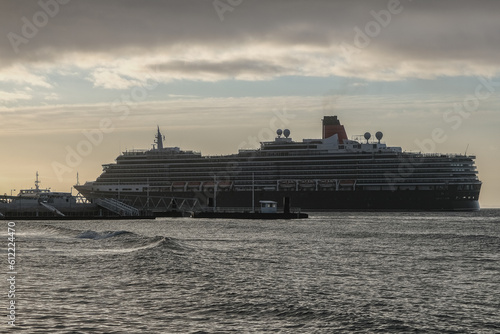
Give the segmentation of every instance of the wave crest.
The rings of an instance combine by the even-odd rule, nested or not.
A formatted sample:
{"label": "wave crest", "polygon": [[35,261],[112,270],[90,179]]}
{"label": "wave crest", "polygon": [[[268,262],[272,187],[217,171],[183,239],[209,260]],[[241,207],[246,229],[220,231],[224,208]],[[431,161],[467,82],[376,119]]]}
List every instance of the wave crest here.
{"label": "wave crest", "polygon": [[122,235],[133,234],[133,233],[126,231],[106,231],[100,232],[89,230],[88,230],[81,233],[76,236],[77,238],[98,240],[111,238]]}

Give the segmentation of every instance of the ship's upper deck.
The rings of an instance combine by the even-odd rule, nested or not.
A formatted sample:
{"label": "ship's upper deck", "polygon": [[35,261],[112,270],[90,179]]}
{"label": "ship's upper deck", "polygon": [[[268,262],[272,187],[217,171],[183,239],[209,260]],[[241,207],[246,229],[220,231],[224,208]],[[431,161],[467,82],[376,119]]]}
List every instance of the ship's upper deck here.
{"label": "ship's upper deck", "polygon": [[318,151],[318,153],[344,153],[367,152],[394,152],[398,153],[402,152],[402,147],[388,147],[386,144],[378,142],[369,142],[367,139],[366,144],[356,140],[350,140],[344,139],[341,143],[337,134],[324,139],[303,139],[302,142],[296,142],[291,139],[292,138],[277,136],[274,141],[262,142],[260,150],[264,152],[297,151]]}
{"label": "ship's upper deck", "polygon": [[319,139],[304,139],[300,141],[293,141],[288,130],[278,130],[276,138],[271,141],[261,142],[260,148],[241,150],[234,154],[215,156],[204,156],[198,152],[163,146],[163,137],[158,129],[156,144],[151,150],[134,150],[125,152],[116,159],[116,163],[103,165],[103,172],[96,180],[76,188],[80,190],[108,192],[127,193],[150,191],[180,191],[213,189],[215,183],[219,183],[220,189],[247,190],[253,188],[264,191],[293,189],[297,190],[314,189],[318,191],[335,190],[389,190],[395,187],[399,189],[442,190],[453,184],[462,189],[479,189],[481,184],[473,156],[454,154],[423,154],[419,152],[403,152],[402,147],[391,147],[381,142],[382,132],[375,133],[376,140],[371,140],[371,134],[367,133],[361,136],[348,138],[345,130],[336,117],[326,117],[323,121],[323,136]]}

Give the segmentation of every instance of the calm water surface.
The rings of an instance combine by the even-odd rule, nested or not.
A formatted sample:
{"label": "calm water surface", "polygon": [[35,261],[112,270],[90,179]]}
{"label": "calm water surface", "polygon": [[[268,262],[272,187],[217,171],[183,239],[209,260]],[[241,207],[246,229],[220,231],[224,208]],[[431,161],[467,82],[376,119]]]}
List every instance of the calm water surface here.
{"label": "calm water surface", "polygon": [[[353,333],[500,333],[500,210],[484,210],[474,213],[312,213],[310,219],[297,221],[212,220],[181,218],[167,218],[149,221],[16,222],[17,274],[16,281],[16,331],[31,333]],[[0,328],[8,328],[5,315]],[[8,300],[5,293],[2,302],[7,307]]]}

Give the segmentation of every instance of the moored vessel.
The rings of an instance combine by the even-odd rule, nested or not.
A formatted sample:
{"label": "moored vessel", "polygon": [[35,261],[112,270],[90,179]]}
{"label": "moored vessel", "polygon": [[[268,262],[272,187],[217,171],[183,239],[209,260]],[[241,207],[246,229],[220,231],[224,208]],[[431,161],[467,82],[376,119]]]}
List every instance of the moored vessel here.
{"label": "moored vessel", "polygon": [[37,171],[36,175],[35,188],[25,189],[20,190],[17,196],[10,196],[4,195],[0,196],[0,219],[33,220],[62,220],[117,219],[134,219],[155,218],[152,214],[137,209],[114,199],[101,198],[96,200],[92,203],[84,199],[69,192],[56,192],[52,191],[48,188],[40,188],[39,176]]}
{"label": "moored vessel", "polygon": [[100,198],[114,198],[140,209],[148,208],[158,213],[171,210],[192,211],[215,207],[219,208],[244,207],[251,201],[269,200],[279,202],[287,196],[294,205],[304,210],[478,210],[481,182],[478,178],[474,156],[458,154],[428,154],[417,152],[404,152],[401,147],[393,147],[381,142],[383,135],[380,131],[376,133],[374,141],[368,132],[361,139],[349,140],[345,129],[336,116],[324,116],[321,139],[304,139],[300,142],[292,141],[289,130],[278,130],[274,141],[262,142],[259,149],[241,150],[237,153],[223,156],[204,156],[198,152],[182,150],[177,147],[163,147],[163,136],[158,128],[154,148],[149,150],[137,150],[124,152],[112,163],[103,165],[103,173],[94,181],[75,186],[80,193],[92,202]]}

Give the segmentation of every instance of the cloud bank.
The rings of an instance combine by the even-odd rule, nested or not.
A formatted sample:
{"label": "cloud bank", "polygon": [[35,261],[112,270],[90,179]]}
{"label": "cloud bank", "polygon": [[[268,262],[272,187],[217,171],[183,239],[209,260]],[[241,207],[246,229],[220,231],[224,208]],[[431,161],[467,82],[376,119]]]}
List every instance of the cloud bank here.
{"label": "cloud bank", "polygon": [[0,2],[0,23],[3,36],[0,40],[0,82],[51,88],[50,75],[55,71],[76,69],[88,71],[86,78],[96,87],[111,89],[125,89],[144,81],[153,72],[160,81],[184,80],[215,81],[231,79],[242,80],[266,80],[282,76],[330,76],[353,77],[375,81],[395,81],[410,78],[433,78],[441,76],[493,76],[499,74],[500,22],[497,14],[500,10],[500,2],[489,0],[474,1],[450,0],[439,1],[377,0],[351,2],[319,0],[306,1],[296,0],[250,0],[240,1],[176,0],[139,2],[130,0],[121,1],[41,0],[37,2],[5,1]]}

